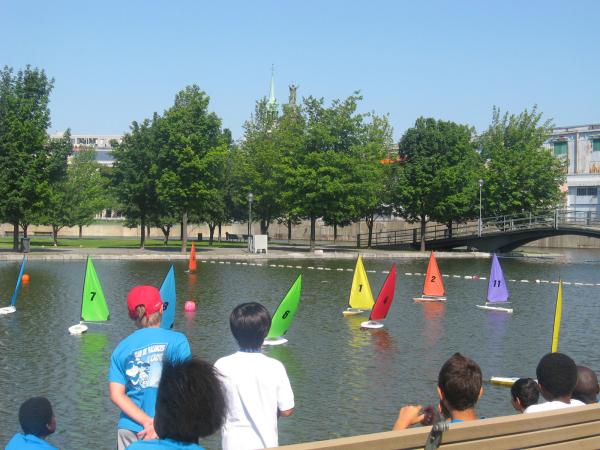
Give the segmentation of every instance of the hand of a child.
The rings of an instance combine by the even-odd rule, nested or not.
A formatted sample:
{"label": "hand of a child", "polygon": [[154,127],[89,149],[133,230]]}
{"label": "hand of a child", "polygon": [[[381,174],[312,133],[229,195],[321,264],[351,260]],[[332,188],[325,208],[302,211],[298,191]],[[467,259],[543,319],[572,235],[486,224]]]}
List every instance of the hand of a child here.
{"label": "hand of a child", "polygon": [[394,425],[393,430],[398,430],[407,428],[412,425],[419,423],[425,419],[425,414],[422,413],[422,405],[407,405],[400,409],[398,417]]}
{"label": "hand of a child", "polygon": [[154,426],[153,419],[151,419],[141,425],[145,428],[143,430],[137,433],[138,438],[142,440],[146,440],[157,439],[158,437],[154,429]]}

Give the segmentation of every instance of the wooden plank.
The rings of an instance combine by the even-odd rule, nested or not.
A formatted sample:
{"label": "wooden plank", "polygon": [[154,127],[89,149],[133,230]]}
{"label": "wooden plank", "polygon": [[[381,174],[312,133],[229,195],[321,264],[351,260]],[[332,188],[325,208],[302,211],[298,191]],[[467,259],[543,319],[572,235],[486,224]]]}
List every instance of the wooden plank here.
{"label": "wooden plank", "polygon": [[491,437],[487,437],[466,442],[457,442],[450,444],[445,444],[443,439],[443,444],[439,447],[445,449],[478,450],[483,448],[491,450],[502,450],[518,448],[528,448],[534,446],[545,446],[562,442],[592,437],[600,437],[600,421],[572,425],[550,429],[518,433],[506,436]]}
{"label": "wooden plank", "polygon": [[528,450],[596,450],[600,448],[600,437],[588,437],[590,438],[581,439],[544,446],[540,446],[532,447]]}

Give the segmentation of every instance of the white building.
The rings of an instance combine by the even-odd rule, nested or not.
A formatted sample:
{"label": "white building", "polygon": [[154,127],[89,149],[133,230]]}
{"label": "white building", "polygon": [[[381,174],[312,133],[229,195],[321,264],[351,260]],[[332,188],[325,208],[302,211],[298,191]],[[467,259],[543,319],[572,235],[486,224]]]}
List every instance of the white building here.
{"label": "white building", "polygon": [[600,185],[600,124],[574,126],[554,128],[544,145],[553,151],[555,156],[566,159],[568,168],[566,185],[568,189],[567,207],[585,211],[591,211],[600,213],[600,204],[598,200],[598,192]]}
{"label": "white building", "polygon": [[[112,147],[110,143],[114,140],[121,144],[123,136],[121,135],[108,135],[86,134],[71,134],[71,142],[73,146],[73,150],[76,151],[81,148],[94,148],[96,151],[96,160],[101,164],[108,166],[113,166],[114,159],[111,154]],[[63,133],[56,133],[51,136],[51,138],[62,138]]]}

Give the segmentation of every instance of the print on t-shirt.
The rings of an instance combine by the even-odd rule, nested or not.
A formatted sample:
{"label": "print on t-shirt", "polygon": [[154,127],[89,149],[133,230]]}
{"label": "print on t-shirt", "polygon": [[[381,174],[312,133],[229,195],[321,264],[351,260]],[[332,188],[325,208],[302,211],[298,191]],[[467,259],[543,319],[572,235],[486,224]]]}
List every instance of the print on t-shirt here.
{"label": "print on t-shirt", "polygon": [[144,389],[150,387],[155,387],[157,388],[161,377],[163,356],[168,344],[155,344],[136,350],[126,360],[126,372],[129,382],[133,389],[138,390]]}

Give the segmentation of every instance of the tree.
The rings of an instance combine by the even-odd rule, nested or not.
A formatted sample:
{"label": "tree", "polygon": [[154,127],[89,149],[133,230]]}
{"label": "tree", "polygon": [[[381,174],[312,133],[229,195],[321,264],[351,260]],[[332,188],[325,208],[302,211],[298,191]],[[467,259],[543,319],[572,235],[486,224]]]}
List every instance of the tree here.
{"label": "tree", "polygon": [[425,233],[427,221],[433,220],[444,223],[463,220],[471,216],[475,204],[478,185],[477,174],[480,167],[479,156],[475,150],[472,138],[473,131],[470,127],[452,122],[420,117],[416,121],[414,127],[407,130],[401,139],[399,145],[399,155],[402,162],[395,174],[394,202],[397,212],[409,222],[420,222],[421,236],[421,250],[425,250]]}
{"label": "tree", "polygon": [[50,160],[47,130],[50,124],[49,96],[53,86],[53,80],[48,78],[44,71],[27,66],[14,75],[11,68],[5,67],[0,73],[0,214],[6,222],[13,224],[13,249],[18,250],[19,223],[23,225],[26,234],[28,224],[41,211],[48,196],[48,165]]}
{"label": "tree", "polygon": [[560,203],[564,194],[560,192],[560,187],[565,181],[565,162],[553,156],[543,145],[550,131],[551,124],[549,120],[542,123],[542,113],[534,106],[531,111],[526,110],[518,115],[506,113],[502,116],[499,109],[494,108],[492,122],[487,131],[482,134],[478,142],[481,149],[481,153],[486,162],[486,168],[483,174],[483,209],[486,216],[514,215],[524,211],[533,213],[550,208],[556,208]]}

